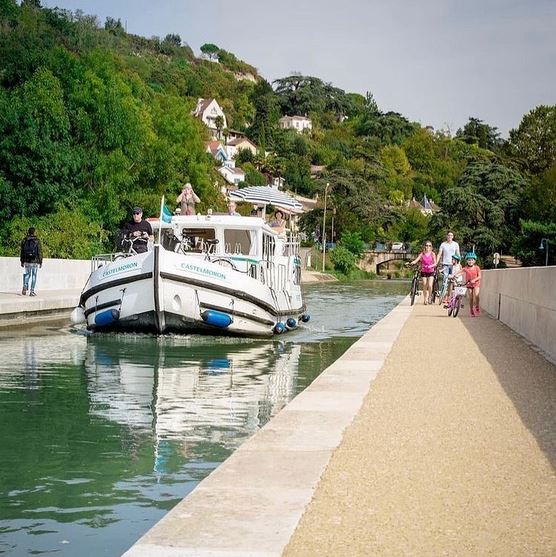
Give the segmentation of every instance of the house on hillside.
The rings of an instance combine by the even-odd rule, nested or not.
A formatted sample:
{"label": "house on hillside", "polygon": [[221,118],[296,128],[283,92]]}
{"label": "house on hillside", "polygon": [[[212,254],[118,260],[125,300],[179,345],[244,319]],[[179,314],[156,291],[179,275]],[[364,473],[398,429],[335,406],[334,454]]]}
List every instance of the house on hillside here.
{"label": "house on hillside", "polygon": [[226,149],[231,157],[235,157],[239,152],[241,150],[247,149],[254,155],[256,155],[258,150],[256,145],[247,138],[243,137],[244,138],[240,138],[229,140],[226,145]]}
{"label": "house on hillside", "polygon": [[429,200],[425,194],[421,203],[413,197],[407,204],[407,208],[414,208],[419,209],[422,214],[426,216],[430,216],[436,212],[440,211],[440,207],[433,202]]}
{"label": "house on hillside", "polygon": [[224,178],[228,183],[237,186],[239,186],[240,183],[245,181],[245,174],[243,170],[239,168],[223,166],[219,168],[218,167],[218,171]]}
{"label": "house on hillside", "polygon": [[226,117],[222,109],[216,100],[212,98],[206,99],[199,98],[196,107],[192,113],[196,117],[200,119],[210,130],[213,137],[216,138],[218,134],[218,129],[216,123],[216,118],[221,117],[223,121],[222,129],[227,128],[227,122]]}
{"label": "house on hillside", "polygon": [[228,165],[233,162],[233,158],[230,154],[228,150],[221,142],[217,140],[213,140],[206,144],[206,152],[212,155],[219,162],[224,165]]}
{"label": "house on hillside", "polygon": [[300,133],[306,130],[312,130],[312,123],[310,119],[305,116],[295,116],[285,116],[279,119],[279,124],[282,129],[292,129]]}

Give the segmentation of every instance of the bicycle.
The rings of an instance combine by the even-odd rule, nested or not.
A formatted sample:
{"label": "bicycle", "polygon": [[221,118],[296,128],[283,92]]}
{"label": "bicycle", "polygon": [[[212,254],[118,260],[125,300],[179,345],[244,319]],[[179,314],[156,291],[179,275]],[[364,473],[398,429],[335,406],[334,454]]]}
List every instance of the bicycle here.
{"label": "bicycle", "polygon": [[135,248],[135,242],[144,242],[148,241],[149,235],[145,232],[138,236],[125,235],[121,241],[121,246],[122,250],[120,253],[116,254],[115,259],[137,255],[138,253]]}
{"label": "bicycle", "polygon": [[457,317],[459,310],[463,307],[464,303],[463,301],[465,297],[467,289],[465,285],[458,285],[455,280],[449,279],[453,286],[452,295],[447,307],[448,311],[448,316]]}
{"label": "bicycle", "polygon": [[440,274],[438,268],[435,271],[432,289],[430,298],[429,302],[433,305],[438,297],[440,303],[441,303],[442,297],[442,293],[443,291],[440,286]]}
{"label": "bicycle", "polygon": [[[414,305],[416,295],[418,290],[419,282],[421,275],[420,269],[417,267],[415,267],[410,291],[410,297],[411,305]],[[413,266],[408,263],[406,267],[410,268]]]}

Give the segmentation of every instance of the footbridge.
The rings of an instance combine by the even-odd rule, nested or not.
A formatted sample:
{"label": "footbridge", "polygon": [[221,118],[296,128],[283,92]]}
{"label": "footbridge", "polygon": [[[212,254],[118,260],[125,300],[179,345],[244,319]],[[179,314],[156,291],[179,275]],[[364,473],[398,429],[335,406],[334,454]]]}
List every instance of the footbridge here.
{"label": "footbridge", "polygon": [[390,262],[399,260],[408,261],[414,260],[418,254],[410,252],[409,250],[399,249],[401,250],[369,251],[363,252],[358,266],[363,270],[375,273],[380,274],[383,267]]}

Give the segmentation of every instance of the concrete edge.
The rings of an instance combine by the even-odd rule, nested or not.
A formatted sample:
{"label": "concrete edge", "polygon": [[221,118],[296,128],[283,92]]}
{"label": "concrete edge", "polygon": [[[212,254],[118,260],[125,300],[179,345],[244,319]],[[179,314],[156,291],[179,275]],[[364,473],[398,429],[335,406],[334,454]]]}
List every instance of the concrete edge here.
{"label": "concrete edge", "polygon": [[282,554],[307,507],[335,449],[341,444],[344,432],[358,413],[372,381],[376,377],[412,310],[408,296],[361,337],[335,362],[321,373],[313,383],[295,398],[258,432],[247,441],[129,549],[123,557],[239,557],[276,557]]}

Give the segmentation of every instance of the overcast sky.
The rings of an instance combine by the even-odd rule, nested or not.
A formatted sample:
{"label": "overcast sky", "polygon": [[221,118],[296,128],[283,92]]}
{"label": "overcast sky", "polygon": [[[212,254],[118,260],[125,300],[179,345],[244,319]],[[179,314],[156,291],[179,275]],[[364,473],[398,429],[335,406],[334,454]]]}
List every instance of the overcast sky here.
{"label": "overcast sky", "polygon": [[98,16],[101,23],[109,16],[121,19],[129,32],[149,37],[176,33],[198,53],[202,43],[213,42],[251,64],[269,81],[297,72],[318,77],[350,92],[372,92],[381,110],[394,110],[422,124],[455,131],[473,115],[498,128],[503,136],[518,125],[523,115],[539,104],[556,104],[556,0],[237,0],[43,0],[43,5],[83,11]]}

